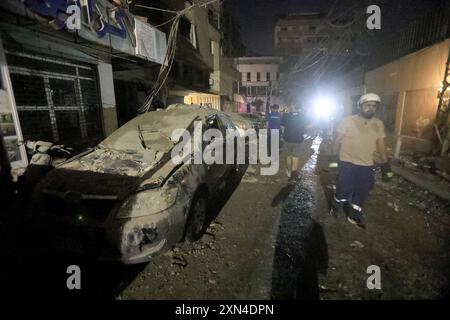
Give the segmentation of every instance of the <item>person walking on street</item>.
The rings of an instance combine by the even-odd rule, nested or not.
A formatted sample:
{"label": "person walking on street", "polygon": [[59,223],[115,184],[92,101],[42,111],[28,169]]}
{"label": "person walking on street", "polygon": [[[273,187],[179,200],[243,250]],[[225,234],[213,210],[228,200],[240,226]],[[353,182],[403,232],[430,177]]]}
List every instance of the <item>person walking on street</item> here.
{"label": "person walking on street", "polygon": [[267,127],[268,130],[274,129],[279,131],[282,120],[282,115],[279,111],[279,105],[275,104],[271,106],[271,112],[266,115]]}
{"label": "person walking on street", "polygon": [[280,130],[280,127],[282,119],[282,115],[279,111],[279,105],[275,104],[271,106],[271,112],[267,114],[266,113],[267,131],[267,140],[268,154],[270,157],[271,149],[271,130]]}
{"label": "person walking on street", "polygon": [[337,126],[333,148],[332,163],[338,164],[338,175],[336,188],[330,211],[331,216],[336,217],[339,211],[347,201],[350,205],[350,210],[347,217],[348,221],[359,228],[365,229],[362,208],[367,197],[374,184],[374,161],[373,156],[375,151],[378,151],[381,159],[382,176],[385,183],[393,177],[388,159],[385,143],[385,134],[384,125],[382,121],[374,117],[376,111],[381,102],[380,98],[377,94],[371,93],[362,95],[358,102],[358,114],[346,117]]}
{"label": "person walking on street", "polygon": [[299,112],[301,109],[299,105],[297,105],[292,108],[292,112],[283,115],[281,126],[283,132],[284,144],[284,150],[286,150],[287,156],[286,164],[287,164],[286,174],[290,179],[291,181],[298,177],[299,173],[298,171],[300,159],[303,153],[303,146],[305,127],[306,123],[303,114]]}

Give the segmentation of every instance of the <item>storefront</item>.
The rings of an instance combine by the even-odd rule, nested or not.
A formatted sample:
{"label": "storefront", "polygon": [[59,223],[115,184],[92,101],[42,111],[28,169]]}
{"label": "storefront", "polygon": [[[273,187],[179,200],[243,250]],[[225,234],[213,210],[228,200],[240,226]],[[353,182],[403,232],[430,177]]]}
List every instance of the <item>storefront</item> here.
{"label": "storefront", "polygon": [[83,64],[74,60],[46,57],[31,53],[5,51],[16,105],[24,139],[41,140],[67,143],[88,137],[102,137],[101,102],[98,90],[97,71],[95,65]]}
{"label": "storefront", "polygon": [[118,127],[113,68],[124,70],[152,66],[158,66],[163,62],[167,49],[166,38],[164,33],[132,15],[126,6],[104,0],[89,0],[80,4],[81,14],[80,28],[76,30],[68,30],[65,26],[67,15],[61,15],[61,11],[66,11],[68,4],[53,0],[45,3],[30,1],[19,2],[11,0],[0,2],[1,16],[0,28],[1,84],[0,126],[8,158],[13,168],[26,166],[27,156],[23,144],[24,140],[43,140],[82,148],[93,146]]}

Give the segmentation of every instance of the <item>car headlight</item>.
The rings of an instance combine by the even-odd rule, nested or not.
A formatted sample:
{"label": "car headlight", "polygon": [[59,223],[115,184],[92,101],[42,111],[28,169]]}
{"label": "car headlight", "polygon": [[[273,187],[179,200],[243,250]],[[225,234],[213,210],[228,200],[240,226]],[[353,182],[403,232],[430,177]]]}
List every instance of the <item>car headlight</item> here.
{"label": "car headlight", "polygon": [[157,189],[151,189],[143,191],[129,197],[121,206],[116,215],[117,219],[140,217],[159,213],[173,206],[177,197],[178,189],[174,188],[159,188]]}

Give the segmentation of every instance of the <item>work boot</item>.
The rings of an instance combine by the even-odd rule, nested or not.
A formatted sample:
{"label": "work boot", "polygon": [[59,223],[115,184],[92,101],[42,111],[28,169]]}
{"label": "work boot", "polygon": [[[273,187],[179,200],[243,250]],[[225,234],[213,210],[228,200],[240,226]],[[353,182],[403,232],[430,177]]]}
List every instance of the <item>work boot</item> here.
{"label": "work boot", "polygon": [[[338,201],[336,197],[337,196],[334,196],[331,203],[331,207],[329,211],[330,216],[334,217],[332,218],[337,218],[340,211],[342,207],[342,202]],[[346,201],[345,203],[347,203]]]}
{"label": "work boot", "polygon": [[361,211],[356,210],[352,208],[349,215],[347,217],[347,221],[349,222],[359,229],[366,229],[366,225],[363,219],[363,217]]}

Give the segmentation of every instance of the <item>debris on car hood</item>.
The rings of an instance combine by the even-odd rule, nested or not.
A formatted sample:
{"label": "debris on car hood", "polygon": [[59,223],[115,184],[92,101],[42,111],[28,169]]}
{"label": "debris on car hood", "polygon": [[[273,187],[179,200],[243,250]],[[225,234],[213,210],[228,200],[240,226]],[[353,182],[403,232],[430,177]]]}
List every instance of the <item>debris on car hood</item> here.
{"label": "debris on car hood", "polygon": [[128,153],[106,148],[98,148],[92,152],[81,157],[73,160],[62,165],[58,168],[81,171],[90,171],[98,173],[105,173],[123,175],[134,177],[140,176],[151,169],[155,163],[162,159],[163,153],[161,152],[155,152],[154,156],[151,163],[145,163],[142,154],[134,153]]}

